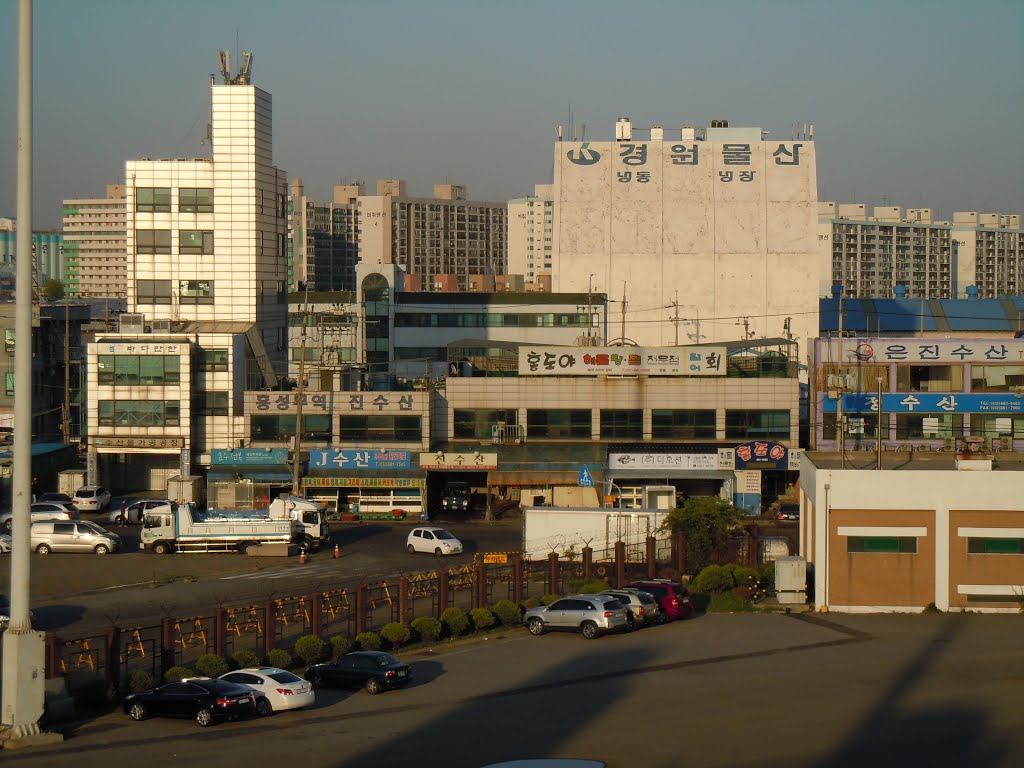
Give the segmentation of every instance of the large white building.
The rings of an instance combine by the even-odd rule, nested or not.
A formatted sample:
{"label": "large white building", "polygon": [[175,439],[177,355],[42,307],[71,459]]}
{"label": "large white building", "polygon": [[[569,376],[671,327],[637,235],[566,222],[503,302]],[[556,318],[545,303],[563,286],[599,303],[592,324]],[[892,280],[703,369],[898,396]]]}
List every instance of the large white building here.
{"label": "large white building", "polygon": [[63,235],[64,239],[62,272],[66,295],[87,298],[112,297],[125,298],[127,290],[126,249],[126,220],[125,187],[119,183],[106,186],[106,197],[91,199],[69,199],[63,201]]}
{"label": "large white building", "polygon": [[121,316],[119,333],[101,333],[88,348],[89,472],[92,478],[112,486],[162,489],[169,475],[190,473],[193,463],[208,464],[211,449],[236,447],[245,433],[243,394],[246,389],[266,389],[277,385],[286,374],[287,310],[285,243],[287,220],[286,175],[272,164],[272,107],[270,95],[249,83],[247,66],[232,77],[224,66],[224,84],[212,83],[211,159],[129,161],[126,166],[127,313]]}
{"label": "large white building", "polygon": [[536,290],[550,290],[553,256],[554,207],[552,185],[536,185],[534,195],[510,200],[508,204],[508,273],[512,275],[522,275],[528,286]]}
{"label": "large white building", "polygon": [[650,129],[638,139],[628,118],[619,119],[614,142],[556,142],[554,156],[554,248],[552,290],[560,292],[595,290],[616,297],[625,294],[625,339],[652,345],[675,344],[683,320],[701,343],[746,336],[780,336],[787,327],[799,339],[818,335],[817,297],[827,289],[829,274],[817,247],[816,147],[808,131],[791,140],[768,140],[760,128],[731,128],[723,121],[712,121],[710,128]]}

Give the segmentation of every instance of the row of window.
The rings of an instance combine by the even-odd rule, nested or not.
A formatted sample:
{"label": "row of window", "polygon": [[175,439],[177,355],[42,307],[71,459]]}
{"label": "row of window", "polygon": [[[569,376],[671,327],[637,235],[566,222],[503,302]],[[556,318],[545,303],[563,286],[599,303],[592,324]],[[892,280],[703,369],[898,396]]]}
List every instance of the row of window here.
{"label": "row of window", "polygon": [[178,291],[176,297],[173,288],[173,281],[166,279],[138,279],[136,283],[136,301],[140,304],[173,304],[176,298],[178,304],[193,305],[212,305],[214,301],[214,280],[182,280],[178,282]]}
{"label": "row of window", "polygon": [[[502,314],[480,313],[437,313],[415,312],[395,312],[395,327],[588,327],[588,313],[510,313]],[[590,314],[590,322],[596,324],[600,321],[596,311]]]}
{"label": "row of window", "polygon": [[[171,212],[172,189],[165,187],[156,188],[140,187],[136,189],[136,212]],[[178,211],[182,213],[213,212],[214,192],[212,188],[179,188],[178,193]]]}
{"label": "row of window", "polygon": [[[532,439],[592,439],[592,409],[527,409],[527,436]],[[701,410],[652,409],[652,439],[716,439],[716,410]],[[761,439],[790,440],[791,414],[786,410],[731,410],[726,410],[726,439]],[[514,409],[454,409],[454,437],[458,439],[489,439],[494,425],[517,425],[519,413]],[[607,439],[643,439],[643,409],[600,409],[600,437]]]}
{"label": "row of window", "polygon": [[[180,384],[180,357],[171,355],[98,355],[98,384],[132,386],[133,385],[155,386]],[[228,371],[228,349],[202,349],[197,354],[196,369],[203,372]]]}
{"label": "row of window", "polygon": [[[401,442],[420,441],[422,437],[422,418],[417,415],[345,415],[339,417],[339,439],[344,441],[389,442]],[[296,423],[295,415],[260,415],[251,417],[250,439],[264,441],[284,441],[294,438]],[[332,441],[332,424],[330,415],[312,415],[302,417],[302,440],[328,442]]]}
{"label": "row of window", "polygon": [[[846,536],[848,553],[916,554],[918,550],[918,537],[878,536]],[[1024,554],[1024,538],[997,538],[969,537],[967,549],[969,554]]]}
{"label": "row of window", "polygon": [[[136,254],[172,254],[171,249],[173,230],[165,229],[139,229],[135,231],[136,239]],[[212,255],[214,251],[214,232],[207,230],[178,230],[178,246],[179,254],[188,255]]]}
{"label": "row of window", "polygon": [[[925,413],[896,413],[896,427],[894,436],[890,427],[890,414],[884,414],[881,431],[881,439],[913,440],[918,439],[944,439],[964,436],[964,414],[958,413],[945,414]],[[1024,415],[1015,414],[971,413],[969,434],[973,436],[1024,439]],[[850,414],[846,416],[848,434],[874,439],[879,437],[877,414]],[[836,434],[836,413],[825,413],[822,418],[823,439],[834,439]]]}
{"label": "row of window", "polygon": [[[952,365],[899,365],[896,370],[896,392],[964,392],[964,365]],[[970,379],[972,392],[1016,392],[1024,388],[1024,365],[972,365]],[[847,388],[875,392],[877,387],[877,377],[882,376],[882,387],[888,392],[890,379],[888,365],[874,365],[858,367],[857,372],[850,372],[848,368],[840,371],[836,365],[823,366],[822,374],[830,384],[835,377],[844,378]]]}

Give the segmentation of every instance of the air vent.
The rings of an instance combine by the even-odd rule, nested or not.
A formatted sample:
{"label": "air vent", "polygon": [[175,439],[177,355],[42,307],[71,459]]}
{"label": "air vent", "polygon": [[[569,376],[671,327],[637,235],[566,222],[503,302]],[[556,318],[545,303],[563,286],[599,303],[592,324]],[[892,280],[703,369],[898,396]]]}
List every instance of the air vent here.
{"label": "air vent", "polygon": [[144,333],[144,322],[145,316],[142,314],[124,313],[119,316],[119,332],[124,333]]}
{"label": "air vent", "polygon": [[155,334],[167,334],[171,333],[171,321],[166,319],[162,320],[153,320],[151,324],[151,332]]}

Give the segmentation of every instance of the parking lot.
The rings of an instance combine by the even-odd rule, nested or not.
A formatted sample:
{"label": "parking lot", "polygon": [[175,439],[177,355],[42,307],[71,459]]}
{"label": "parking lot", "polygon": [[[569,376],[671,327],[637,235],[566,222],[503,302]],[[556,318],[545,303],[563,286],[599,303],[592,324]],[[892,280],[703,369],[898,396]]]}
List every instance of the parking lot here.
{"label": "parking lot", "polygon": [[1012,616],[951,615],[810,616],[712,614],[691,620],[588,642],[576,634],[528,635],[525,630],[407,655],[415,676],[413,686],[371,698],[363,692],[326,691],[309,710],[274,715],[269,721],[250,718],[201,729],[192,721],[149,720],[136,724],[119,712],[69,728],[64,747],[4,756],[11,765],[29,762],[56,767],[136,760],[141,749],[153,765],[205,762],[272,764],[299,758],[308,766],[372,766],[445,765],[470,768],[504,760],[555,756],[597,759],[614,766],[1006,766],[1024,765],[1024,708],[1020,708],[1020,617]]}

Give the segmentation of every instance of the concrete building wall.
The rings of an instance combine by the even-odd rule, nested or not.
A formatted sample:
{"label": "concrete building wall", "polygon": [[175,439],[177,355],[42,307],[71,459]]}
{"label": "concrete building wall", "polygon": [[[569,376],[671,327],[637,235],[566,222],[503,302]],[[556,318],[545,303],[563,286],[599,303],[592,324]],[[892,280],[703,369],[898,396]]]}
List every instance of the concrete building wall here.
{"label": "concrete building wall", "polygon": [[673,344],[674,327],[665,308],[678,296],[679,310],[687,318],[701,317],[702,342],[738,338],[737,321],[747,317],[753,336],[779,336],[785,316],[792,314],[794,335],[804,339],[817,334],[816,300],[828,275],[817,249],[817,203],[814,141],[764,142],[756,129],[732,129],[718,141],[710,128],[707,141],[559,142],[554,147],[554,291],[587,291],[590,274],[594,273],[594,289],[618,297],[624,289],[628,303],[626,337],[642,344]]}

